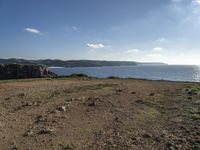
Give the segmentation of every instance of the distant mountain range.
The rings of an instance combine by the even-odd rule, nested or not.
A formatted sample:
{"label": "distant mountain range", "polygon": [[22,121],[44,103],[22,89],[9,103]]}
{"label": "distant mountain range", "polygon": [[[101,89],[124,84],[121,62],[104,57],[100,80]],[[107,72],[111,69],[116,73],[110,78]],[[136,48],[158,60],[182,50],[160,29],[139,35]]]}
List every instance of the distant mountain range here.
{"label": "distant mountain range", "polygon": [[161,63],[143,63],[131,61],[107,61],[89,60],[69,60],[65,61],[56,59],[56,60],[49,59],[37,60],[28,60],[22,59],[13,58],[9,59],[0,59],[0,64],[21,64],[38,65],[44,65],[50,67],[54,66],[59,67],[92,67],[109,66],[128,66],[145,65],[165,65],[167,64]]}

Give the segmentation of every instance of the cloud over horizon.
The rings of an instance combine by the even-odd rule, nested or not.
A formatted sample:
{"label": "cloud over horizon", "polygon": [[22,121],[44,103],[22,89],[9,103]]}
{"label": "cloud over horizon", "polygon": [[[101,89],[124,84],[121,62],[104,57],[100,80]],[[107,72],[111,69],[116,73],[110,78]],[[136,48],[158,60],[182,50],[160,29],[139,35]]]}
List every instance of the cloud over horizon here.
{"label": "cloud over horizon", "polygon": [[164,52],[162,51],[165,50],[161,47],[154,47],[152,51],[156,53]]}
{"label": "cloud over horizon", "polygon": [[88,47],[92,49],[98,49],[106,47],[102,44],[100,43],[99,43],[87,43],[87,47]]}
{"label": "cloud over horizon", "polygon": [[129,49],[125,52],[130,53],[138,53],[139,51],[139,49]]}
{"label": "cloud over horizon", "polygon": [[32,28],[28,27],[28,28],[23,29],[28,32],[36,34],[40,34],[41,33],[38,29],[34,28]]}

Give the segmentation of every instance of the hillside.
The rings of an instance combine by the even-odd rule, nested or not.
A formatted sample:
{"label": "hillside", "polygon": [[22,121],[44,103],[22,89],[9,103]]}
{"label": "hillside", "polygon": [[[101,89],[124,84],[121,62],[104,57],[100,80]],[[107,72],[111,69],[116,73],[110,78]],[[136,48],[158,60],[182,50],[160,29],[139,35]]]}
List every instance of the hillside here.
{"label": "hillside", "polygon": [[[140,63],[132,61],[107,61],[89,60],[71,60],[65,61],[56,59],[56,60],[49,59],[37,60],[30,60],[20,59],[13,58],[9,59],[0,59],[0,64],[29,64],[40,65],[44,65],[49,67],[51,66],[68,67],[93,67],[110,66],[134,66],[139,64],[140,65],[144,63]],[[152,63],[155,64],[164,64],[162,63]]]}

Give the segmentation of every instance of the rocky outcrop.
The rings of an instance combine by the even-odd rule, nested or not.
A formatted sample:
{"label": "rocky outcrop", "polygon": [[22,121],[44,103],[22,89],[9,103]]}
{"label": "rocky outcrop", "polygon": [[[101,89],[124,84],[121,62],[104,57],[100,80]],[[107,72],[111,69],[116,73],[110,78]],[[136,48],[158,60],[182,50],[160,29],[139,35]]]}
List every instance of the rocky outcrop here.
{"label": "rocky outcrop", "polygon": [[38,78],[50,76],[58,76],[54,73],[49,71],[47,67],[42,65],[31,65],[15,64],[0,64],[0,80],[5,79],[16,79],[33,78]]}

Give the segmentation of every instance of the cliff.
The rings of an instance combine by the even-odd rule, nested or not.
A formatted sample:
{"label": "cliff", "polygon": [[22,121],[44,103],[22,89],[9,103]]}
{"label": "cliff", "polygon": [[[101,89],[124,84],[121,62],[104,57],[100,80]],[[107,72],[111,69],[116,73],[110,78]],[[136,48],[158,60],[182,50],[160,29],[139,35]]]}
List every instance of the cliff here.
{"label": "cliff", "polygon": [[34,78],[38,78],[50,76],[58,76],[54,73],[49,71],[47,67],[42,65],[30,65],[14,64],[0,64],[0,80],[5,79],[17,79]]}

